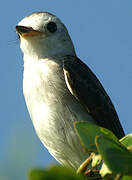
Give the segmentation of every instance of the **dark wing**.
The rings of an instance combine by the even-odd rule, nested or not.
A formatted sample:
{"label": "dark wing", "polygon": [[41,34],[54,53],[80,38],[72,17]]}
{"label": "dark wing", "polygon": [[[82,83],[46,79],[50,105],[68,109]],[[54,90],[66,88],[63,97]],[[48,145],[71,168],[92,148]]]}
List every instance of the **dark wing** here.
{"label": "dark wing", "polygon": [[83,105],[91,115],[98,125],[106,128],[110,130],[119,138],[123,137],[125,135],[117,114],[113,105],[108,95],[107,94],[99,81],[86,64],[85,64],[79,59],[77,57],[68,55],[64,57],[63,66],[64,73],[67,86],[69,90],[72,94],[79,102],[83,104]]}

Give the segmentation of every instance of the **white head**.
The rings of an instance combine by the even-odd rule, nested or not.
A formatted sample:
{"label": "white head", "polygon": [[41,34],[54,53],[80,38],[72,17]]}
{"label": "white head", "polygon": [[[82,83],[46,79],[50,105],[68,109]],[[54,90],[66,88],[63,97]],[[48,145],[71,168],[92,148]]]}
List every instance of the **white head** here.
{"label": "white head", "polygon": [[45,12],[37,12],[39,13],[34,13],[26,17],[20,21],[16,27],[17,32],[20,38],[20,46],[24,54],[25,59],[29,59],[26,57],[29,57],[35,59],[46,58],[54,56],[73,55],[75,55],[75,52],[74,47],[67,30],[63,23],[55,16],[49,13]]}

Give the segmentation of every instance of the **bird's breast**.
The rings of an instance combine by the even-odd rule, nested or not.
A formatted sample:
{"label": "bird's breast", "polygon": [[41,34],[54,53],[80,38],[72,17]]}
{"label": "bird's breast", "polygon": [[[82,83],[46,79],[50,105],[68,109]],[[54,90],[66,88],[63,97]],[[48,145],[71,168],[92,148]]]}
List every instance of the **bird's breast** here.
{"label": "bird's breast", "polygon": [[[25,66],[24,71],[24,75],[23,86],[24,94],[29,113],[32,120],[37,133],[39,137],[44,144],[49,150],[54,157],[58,160],[64,158],[60,157],[55,157],[61,155],[65,149],[67,153],[62,155],[67,159],[73,151],[77,152],[82,157],[79,159],[83,159],[81,147],[79,149],[79,141],[73,129],[73,122],[76,121],[87,120],[92,121],[92,120],[88,113],[84,109],[80,103],[75,99],[68,89],[66,85],[64,77],[63,70],[61,66],[53,62],[42,62],[30,67],[31,66]],[[60,162],[63,163],[65,162]]]}
{"label": "bird's breast", "polygon": [[[65,95],[67,90],[64,82],[64,78],[62,75],[62,71],[59,65],[51,61],[45,61],[41,60],[43,61],[37,63],[31,64],[27,64],[24,68],[23,89],[26,102],[31,118],[36,128],[41,130],[41,123],[44,123],[44,127],[48,126],[50,122],[47,122],[51,117],[54,113],[53,112],[57,111],[59,107],[60,101],[62,102],[62,99],[65,99]],[[40,125],[40,127],[38,128],[36,127]]]}

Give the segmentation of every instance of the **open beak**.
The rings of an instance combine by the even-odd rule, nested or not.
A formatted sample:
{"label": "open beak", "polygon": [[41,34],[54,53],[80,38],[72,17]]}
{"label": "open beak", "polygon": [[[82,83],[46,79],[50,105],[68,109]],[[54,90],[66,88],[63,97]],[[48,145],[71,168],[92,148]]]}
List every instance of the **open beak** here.
{"label": "open beak", "polygon": [[31,27],[21,26],[16,26],[16,30],[19,35],[23,37],[31,36],[35,36],[44,34],[46,33],[35,30]]}

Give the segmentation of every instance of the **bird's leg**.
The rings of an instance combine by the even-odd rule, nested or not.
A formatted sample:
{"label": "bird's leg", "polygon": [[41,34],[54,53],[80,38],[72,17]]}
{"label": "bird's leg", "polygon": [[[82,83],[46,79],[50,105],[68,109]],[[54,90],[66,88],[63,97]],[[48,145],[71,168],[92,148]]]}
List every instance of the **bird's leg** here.
{"label": "bird's leg", "polygon": [[77,174],[80,174],[85,172],[88,166],[92,160],[92,159],[94,155],[94,153],[91,153],[89,157],[83,162],[77,170]]}

